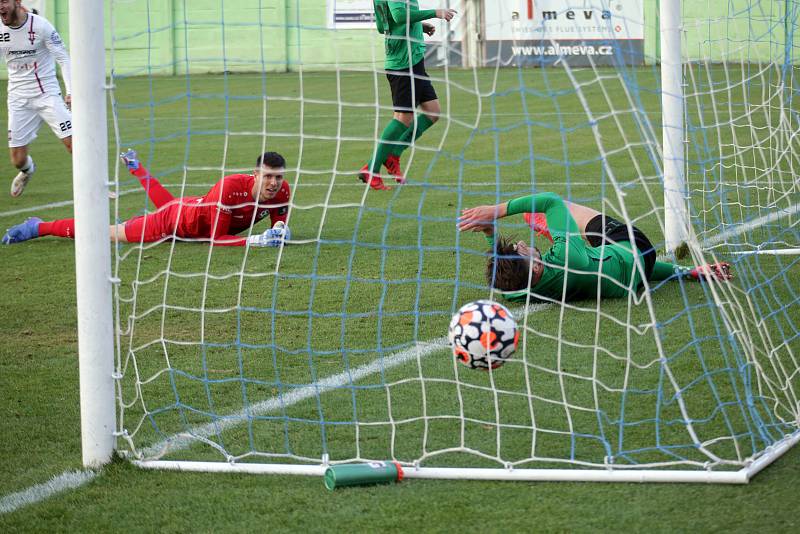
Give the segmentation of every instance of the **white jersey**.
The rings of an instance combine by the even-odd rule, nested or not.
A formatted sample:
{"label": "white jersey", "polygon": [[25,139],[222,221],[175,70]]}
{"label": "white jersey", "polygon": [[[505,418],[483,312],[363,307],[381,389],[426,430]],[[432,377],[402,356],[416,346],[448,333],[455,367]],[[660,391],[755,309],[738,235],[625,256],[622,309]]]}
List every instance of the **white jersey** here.
{"label": "white jersey", "polygon": [[60,65],[67,94],[70,94],[70,60],[61,38],[50,22],[44,18],[32,13],[27,13],[27,17],[22,25],[16,28],[6,26],[0,22],[0,47],[8,67],[8,97],[26,98],[44,94],[60,94],[60,88],[56,74],[56,61]]}

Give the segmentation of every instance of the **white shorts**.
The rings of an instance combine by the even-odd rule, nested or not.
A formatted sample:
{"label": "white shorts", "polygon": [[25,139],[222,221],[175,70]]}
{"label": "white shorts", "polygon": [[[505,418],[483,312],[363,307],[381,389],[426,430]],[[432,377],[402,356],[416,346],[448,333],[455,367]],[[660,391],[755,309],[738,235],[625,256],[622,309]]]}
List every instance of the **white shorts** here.
{"label": "white shorts", "polygon": [[37,137],[37,133],[43,121],[47,123],[58,138],[62,139],[72,135],[71,113],[67,108],[60,94],[43,93],[34,97],[24,98],[18,98],[8,95],[8,143],[9,147],[27,146]]}

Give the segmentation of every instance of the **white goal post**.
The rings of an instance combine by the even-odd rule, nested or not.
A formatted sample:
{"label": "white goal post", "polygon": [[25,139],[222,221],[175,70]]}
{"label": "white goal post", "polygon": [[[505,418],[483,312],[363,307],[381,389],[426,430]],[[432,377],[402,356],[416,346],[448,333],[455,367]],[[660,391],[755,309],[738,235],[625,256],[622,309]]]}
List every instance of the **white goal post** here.
{"label": "white goal post", "polygon": [[681,33],[681,1],[661,1],[660,6],[660,56],[662,119],[662,136],[664,191],[664,221],[665,247],[668,252],[675,253],[688,241],[688,220],[687,195],[684,172],[685,160],[684,154],[685,150],[683,78],[682,38]]}
{"label": "white goal post", "polygon": [[76,237],[75,242],[81,418],[81,432],[83,463],[86,467],[98,467],[110,461],[115,447],[116,417],[114,383],[114,328],[112,300],[111,255],[109,240],[108,134],[106,109],[104,0],[70,0],[70,48],[72,63],[73,163],[73,184]]}

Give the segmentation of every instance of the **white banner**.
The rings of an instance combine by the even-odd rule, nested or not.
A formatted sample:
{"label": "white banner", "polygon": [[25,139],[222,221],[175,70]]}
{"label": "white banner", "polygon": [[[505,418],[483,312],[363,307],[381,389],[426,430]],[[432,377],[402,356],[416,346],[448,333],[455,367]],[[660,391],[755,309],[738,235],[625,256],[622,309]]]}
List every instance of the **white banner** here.
{"label": "white banner", "polygon": [[[463,17],[465,0],[418,0],[419,9],[439,9],[446,8],[455,9],[458,13],[454,19],[449,23],[441,19],[432,18],[423,22],[433,25],[435,29],[434,36],[424,36],[427,47],[425,62],[429,66],[440,66],[446,64],[461,64],[461,43],[464,33],[464,21]],[[374,19],[374,8],[372,0],[327,0],[328,15],[327,26],[332,29],[365,29],[376,31]]]}
{"label": "white banner", "polygon": [[328,12],[328,27],[338,29],[375,29],[374,18],[373,4],[372,0],[327,0]]}
{"label": "white banner", "polygon": [[[338,29],[368,29],[375,30],[373,4],[372,0],[328,0],[328,27]],[[455,19],[449,24],[440,19],[430,19],[424,22],[434,25],[436,29],[434,36],[426,37],[426,41],[439,42],[445,41],[446,31],[450,31],[449,40],[460,40],[462,35],[461,26],[461,17],[464,11],[463,4],[465,0],[419,0],[419,9],[435,9],[448,8],[455,9],[458,13]]]}
{"label": "white banner", "polygon": [[516,40],[527,41],[547,39],[560,40],[644,40],[644,9],[643,0],[492,0],[484,3],[485,11],[486,41],[505,41]]}

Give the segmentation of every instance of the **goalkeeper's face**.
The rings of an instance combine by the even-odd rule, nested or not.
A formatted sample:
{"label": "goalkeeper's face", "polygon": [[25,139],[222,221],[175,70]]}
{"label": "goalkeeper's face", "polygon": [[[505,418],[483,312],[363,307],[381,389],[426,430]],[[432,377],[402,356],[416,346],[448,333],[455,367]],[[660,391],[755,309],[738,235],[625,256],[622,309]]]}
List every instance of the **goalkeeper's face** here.
{"label": "goalkeeper's face", "polygon": [[265,202],[273,199],[278,193],[283,183],[285,170],[283,167],[274,168],[267,165],[263,165],[255,169],[254,174],[256,181],[256,187],[258,194],[258,202]]}

